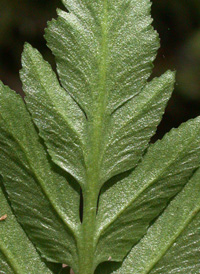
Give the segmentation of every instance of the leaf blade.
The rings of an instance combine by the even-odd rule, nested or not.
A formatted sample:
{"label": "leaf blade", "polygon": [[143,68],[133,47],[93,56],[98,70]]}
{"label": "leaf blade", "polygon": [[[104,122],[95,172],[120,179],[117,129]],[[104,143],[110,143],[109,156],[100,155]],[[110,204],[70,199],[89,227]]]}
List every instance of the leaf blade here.
{"label": "leaf blade", "polygon": [[39,139],[30,117],[21,98],[8,88],[1,83],[0,90],[0,117],[1,137],[0,144],[1,148],[0,159],[0,172],[4,180],[5,187],[20,222],[24,227],[29,236],[46,259],[54,262],[75,264],[76,256],[76,247],[75,236],[77,232],[79,224],[79,194],[67,181],[59,170],[50,163],[47,155]]}
{"label": "leaf blade", "polygon": [[40,257],[35,248],[26,235],[17,221],[11,210],[3,193],[0,187],[0,216],[6,214],[7,216],[5,220],[0,221],[0,263],[1,267],[0,272],[3,273],[10,274],[17,273],[15,274],[28,273],[34,273],[37,268],[37,274],[42,273],[48,274],[52,273],[45,265],[42,261]]}
{"label": "leaf blade", "polygon": [[[111,145],[111,151],[104,148],[109,146],[109,140],[112,136],[112,128],[108,134],[107,130],[112,124],[112,114],[125,104],[127,101],[132,99],[143,90],[150,75],[152,68],[152,63],[155,57],[157,48],[159,43],[157,34],[151,25],[152,20],[150,16],[150,2],[145,0],[135,1],[104,1],[100,2],[74,1],[67,0],[63,2],[70,13],[58,10],[58,19],[50,22],[46,31],[46,39],[57,60],[57,70],[63,86],[66,90],[78,103],[85,112],[88,119],[88,140],[85,150],[85,164],[87,171],[95,161],[97,169],[92,172],[97,174],[98,187],[102,186],[106,180],[119,173],[134,167],[134,163],[131,164],[135,151],[130,151],[129,147],[134,145],[129,141],[122,150],[121,156],[119,153],[119,142]],[[116,166],[110,166],[110,161],[106,164],[107,158],[113,159],[116,156]],[[90,154],[97,154],[96,159],[91,159]],[[104,143],[107,137],[108,144]],[[147,136],[148,141],[152,136]],[[145,144],[141,151],[145,149]],[[105,150],[106,155],[102,155]],[[159,122],[158,119],[154,126]],[[141,156],[140,154],[137,161]]]}
{"label": "leaf blade", "polygon": [[166,206],[168,201],[174,197],[183,187],[196,169],[200,164],[199,150],[200,146],[199,133],[200,129],[199,117],[182,125],[178,129],[174,129],[161,140],[151,146],[140,165],[126,178],[120,181],[109,188],[101,195],[98,216],[97,236],[98,242],[96,253],[96,259],[102,251],[101,255],[105,261],[107,257],[111,256],[114,261],[121,261],[133,245],[137,243],[146,232],[151,221],[155,219],[162,211]]}
{"label": "leaf blade", "polygon": [[138,96],[134,97],[119,109],[111,116],[111,120],[109,126],[108,133],[106,137],[104,152],[102,154],[101,174],[103,174],[102,182],[104,182],[111,178],[115,175],[136,167],[149,143],[151,138],[154,134],[164,112],[164,110],[173,90],[175,79],[175,73],[168,71],[159,78],[155,78],[144,87]]}
{"label": "leaf blade", "polygon": [[[152,226],[142,240],[133,249],[125,260],[121,268],[114,273],[122,273],[126,272],[137,273],[177,273],[177,271],[181,273],[186,273],[186,269],[187,269],[192,273],[198,273],[193,271],[199,270],[199,259],[194,257],[195,253],[190,253],[190,249],[185,254],[188,259],[191,255],[195,260],[191,263],[195,263],[192,269],[189,261],[185,262],[183,257],[178,252],[177,257],[181,256],[179,263],[183,263],[189,266],[189,268],[184,268],[180,265],[176,268],[170,268],[170,263],[173,267],[174,256],[173,252],[169,254],[171,250],[176,246],[177,240],[181,240],[181,244],[178,249],[180,253],[181,247],[184,247],[183,235],[185,230],[187,236],[195,229],[197,229],[196,234],[196,239],[198,239],[197,245],[192,240],[190,243],[198,248],[195,250],[198,255],[200,250],[198,244],[200,239],[198,231],[199,230],[200,214],[200,187],[199,183],[200,173],[199,169],[185,187],[170,204],[166,210]],[[169,269],[159,269],[156,265],[158,261],[168,255],[169,261],[166,261],[166,267],[169,264]],[[182,253],[188,249],[186,245],[186,250],[182,249]],[[134,266],[133,263],[133,257],[134,259]],[[194,222],[196,223],[194,227]],[[177,266],[175,261],[175,266]],[[168,254],[166,254],[167,250]]]}
{"label": "leaf blade", "polygon": [[52,69],[48,63],[44,61],[42,57],[37,50],[33,49],[30,45],[26,44],[22,56],[22,66],[21,77],[23,84],[23,88],[26,95],[25,99],[29,110],[32,116],[34,121],[40,132],[41,137],[45,140],[45,144],[47,145],[49,154],[50,154],[54,162],[77,179],[81,184],[85,183],[85,171],[83,149],[84,149],[85,121],[84,114],[73,100],[61,87]]}
{"label": "leaf blade", "polygon": [[[46,38],[49,46],[53,52],[57,59],[58,71],[62,84],[68,92],[72,94],[86,112],[90,113],[89,107],[93,104],[103,91],[107,97],[108,111],[111,112],[133,96],[134,92],[138,93],[143,86],[150,75],[152,67],[152,63],[155,57],[158,46],[158,36],[151,26],[150,9],[150,2],[143,0],[138,3],[138,1],[113,1],[93,2],[81,1],[62,1],[70,13],[59,12],[59,17],[57,21],[52,21],[46,31]],[[72,70],[73,71],[66,70],[66,65],[73,68],[73,64],[77,64],[78,71]],[[75,86],[79,87],[86,92],[84,95],[77,92]],[[74,53],[78,48],[82,55],[75,55]],[[103,78],[104,84],[101,85],[98,74]],[[57,43],[58,39],[58,35],[62,37],[60,45]],[[83,86],[83,78],[87,84],[87,86]],[[77,82],[72,81],[76,75]],[[90,63],[88,63],[88,53],[90,57]],[[100,90],[104,86],[107,91]],[[101,75],[101,69],[105,70]],[[69,83],[75,84],[70,86]],[[122,14],[121,10],[125,11]],[[107,82],[105,87],[105,80]],[[127,78],[131,75],[130,79]]]}

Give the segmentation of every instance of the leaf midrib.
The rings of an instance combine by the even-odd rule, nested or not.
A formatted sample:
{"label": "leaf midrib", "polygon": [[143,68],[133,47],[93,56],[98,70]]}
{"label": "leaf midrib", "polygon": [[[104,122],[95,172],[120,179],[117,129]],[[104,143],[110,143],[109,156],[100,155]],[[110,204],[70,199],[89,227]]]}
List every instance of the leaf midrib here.
{"label": "leaf midrib", "polygon": [[[99,80],[97,92],[98,96],[97,101],[93,106],[93,112],[91,117],[91,121],[92,122],[88,121],[89,126],[88,129],[88,133],[90,137],[89,140],[92,142],[88,144],[89,148],[89,157],[93,163],[95,163],[95,167],[91,172],[96,174],[96,180],[95,184],[99,187],[100,176],[99,171],[100,173],[100,161],[102,152],[101,147],[104,138],[103,134],[103,130],[106,123],[107,115],[106,110],[108,98],[107,81],[108,57],[108,14],[107,10],[108,0],[104,0],[104,11],[102,23],[102,38],[100,59],[99,68]],[[86,163],[86,168],[90,169],[90,160],[88,166]]]}
{"label": "leaf midrib", "polygon": [[[100,168],[99,161],[101,153],[101,149],[104,138],[103,134],[105,127],[107,116],[106,110],[108,97],[107,82],[108,56],[108,12],[107,10],[108,0],[104,0],[103,5],[102,29],[101,36],[102,34],[101,47],[99,58],[99,80],[95,90],[93,90],[93,100],[96,95],[96,100],[92,106],[93,110],[90,116],[88,114],[88,152],[86,166],[87,181],[85,186],[83,186],[83,211],[82,234],[79,245],[79,268],[80,273],[94,273],[94,262],[95,260],[94,255],[96,246],[95,245],[96,217],[97,204],[100,188]],[[87,251],[85,250],[85,246],[87,246]]]}
{"label": "leaf midrib", "polygon": [[14,260],[10,257],[12,257],[4,246],[1,245],[2,241],[0,241],[0,248],[1,252],[6,259],[7,263],[11,268],[13,270],[13,274],[21,274],[21,269],[18,269],[18,266],[15,265]]}

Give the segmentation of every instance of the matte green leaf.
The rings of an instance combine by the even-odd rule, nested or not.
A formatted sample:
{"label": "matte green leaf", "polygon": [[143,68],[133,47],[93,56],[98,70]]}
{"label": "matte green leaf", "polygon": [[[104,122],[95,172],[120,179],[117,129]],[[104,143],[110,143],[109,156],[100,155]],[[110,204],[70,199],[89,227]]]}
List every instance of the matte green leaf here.
{"label": "matte green leaf", "polygon": [[[83,214],[82,237],[78,242],[80,271],[89,271],[89,263],[93,269],[101,262],[106,261],[110,256],[114,260],[121,261],[138,238],[140,239],[145,232],[151,220],[156,217],[165,206],[168,200],[180,190],[180,185],[165,197],[165,202],[155,211],[144,221],[140,233],[130,240],[130,233],[133,229],[132,225],[122,222],[120,235],[116,237],[115,230],[112,225],[107,227],[107,220],[99,218],[95,236],[94,229],[96,225],[96,209],[99,191],[103,184],[113,176],[136,167],[157,127],[163,114],[164,109],[173,89],[174,79],[174,73],[169,72],[147,84],[158,43],[157,35],[151,26],[150,9],[150,2],[145,0],[137,1],[124,1],[64,1],[69,12],[59,11],[57,20],[50,22],[46,34],[48,44],[56,57],[59,77],[66,92],[61,88],[55,75],[37,51],[26,45],[23,55],[23,68],[21,76],[27,96],[26,99],[27,105],[54,162],[74,176],[82,186],[83,194]],[[90,254],[85,258],[84,249],[89,249]],[[130,232],[125,234],[128,225]],[[123,207],[122,212],[128,212]],[[121,247],[123,241],[127,242]],[[113,222],[112,217],[108,221]],[[111,239],[112,244],[108,245]],[[140,231],[138,226],[136,231]]]}
{"label": "matte green leaf", "polygon": [[[45,265],[41,260],[39,255],[17,221],[11,210],[9,205],[0,187],[0,217],[2,220],[0,220],[0,274],[9,274],[36,273],[36,268],[38,274],[50,274],[52,273]],[[6,218],[3,220],[3,216]]]}
{"label": "matte green leaf", "polygon": [[121,268],[112,273],[121,274],[119,273],[145,274],[149,273],[154,274],[173,274],[177,273],[186,274],[186,273],[195,274],[199,273],[200,267],[200,200],[200,170],[198,170],[180,194],[173,200],[165,211],[148,231],[144,238],[135,246],[124,261]]}
{"label": "matte green leaf", "polygon": [[34,121],[39,129],[41,135],[44,139],[48,148],[48,151],[55,162],[75,177],[81,183],[85,182],[85,171],[83,151],[84,147],[83,141],[85,140],[84,136],[85,118],[84,114],[73,100],[60,85],[55,74],[49,64],[45,62],[37,50],[33,49],[30,45],[26,44],[22,58],[23,69],[21,72],[21,76],[25,93],[27,94],[26,101],[28,103],[29,109],[33,116]]}
{"label": "matte green leaf", "polygon": [[139,95],[130,100],[113,114],[110,122],[108,126],[108,134],[105,136],[104,141],[105,145],[102,153],[101,168],[100,176],[104,176],[101,180],[103,182],[115,175],[119,173],[135,167],[141,158],[144,151],[147,147],[151,137],[155,134],[156,128],[160,121],[167,103],[172,93],[174,82],[174,73],[169,71],[159,78],[156,78],[146,85]]}
{"label": "matte green leaf", "polygon": [[98,215],[97,236],[96,241],[98,241],[96,253],[95,257],[98,263],[110,257],[114,261],[121,261],[133,245],[137,243],[146,232],[151,221],[155,219],[167,205],[168,201],[176,195],[188,181],[196,168],[200,166],[200,117],[181,125],[178,129],[174,129],[161,140],[152,145],[137,168],[127,177],[121,180],[109,188],[104,190],[100,198],[99,210]]}
{"label": "matte green leaf", "polygon": [[[149,15],[150,4],[143,0],[140,6],[129,1],[119,2],[106,1],[97,3],[77,2],[65,1],[70,13],[59,11],[59,18],[49,23],[46,38],[56,57],[61,81],[68,93],[61,88],[55,75],[37,51],[26,45],[22,60],[23,68],[21,76],[27,96],[26,102],[41,135],[44,139],[54,162],[74,176],[86,190],[91,181],[98,190],[110,177],[134,167],[140,159],[159,123],[172,90],[174,79],[173,75],[169,72],[164,76],[146,85],[146,81],[150,74],[155,53],[158,43],[157,35],[151,26],[151,19]],[[121,8],[124,12],[124,19],[128,18],[126,24],[117,28],[116,22],[121,21]],[[69,95],[75,99],[85,112],[87,121],[83,113]],[[134,99],[141,91],[142,95]],[[140,20],[140,25],[135,26]],[[93,38],[91,45],[91,39],[90,34]],[[127,47],[123,46],[126,41]]]}
{"label": "matte green leaf", "polygon": [[[54,160],[58,164],[73,175],[81,182],[85,182],[85,175],[86,173],[82,149],[83,151],[85,145],[81,143],[84,139],[84,119],[83,114],[67,93],[63,91],[48,64],[44,62],[40,54],[27,45],[23,55],[23,68],[21,75],[27,95],[26,100],[35,122],[40,130],[41,134],[44,138],[49,149],[50,154]],[[100,176],[105,176],[99,180],[103,183],[109,178],[121,171],[126,170],[135,166],[139,160],[151,137],[155,133],[156,127],[164,111],[165,106],[171,94],[173,87],[174,78],[172,73],[168,72],[159,79],[155,79],[149,84],[144,89],[139,96],[129,101],[114,113],[108,126],[109,130],[104,141],[104,151],[102,151]],[[76,142],[77,137],[73,137],[74,131],[79,136],[80,143]],[[62,120],[58,116],[59,112]],[[77,117],[73,116],[77,113]]]}
{"label": "matte green leaf", "polygon": [[151,25],[152,20],[150,16],[150,1],[144,0],[128,0],[94,1],[64,0],[63,2],[70,13],[58,11],[59,16],[57,20],[53,20],[46,31],[46,38],[49,46],[56,57],[58,72],[63,86],[70,93],[86,112],[90,119],[97,110],[101,109],[102,114],[111,113],[118,107],[141,91],[151,73],[152,64],[159,46],[157,33],[153,29]]}
{"label": "matte green leaf", "polygon": [[[183,274],[187,273],[196,274],[200,269],[200,258],[199,260],[200,252],[200,211],[197,215],[195,211],[194,215],[196,214],[196,216],[180,235],[162,258],[153,268],[150,272],[152,274],[160,274],[173,273],[173,274],[177,273]],[[199,177],[198,182],[199,184]]]}
{"label": "matte green leaf", "polygon": [[[26,45],[23,55],[23,68],[21,76],[27,96],[26,99],[27,105],[54,162],[67,171],[77,179],[83,188],[83,217],[82,236],[77,243],[80,255],[86,249],[90,250],[89,261],[94,256],[95,240],[94,235],[96,209],[99,191],[102,185],[113,176],[135,167],[140,159],[159,123],[173,88],[174,80],[174,73],[169,72],[147,84],[147,80],[150,75],[155,54],[158,44],[158,37],[151,25],[151,19],[149,15],[150,3],[142,0],[139,6],[137,1],[106,1],[102,2],[72,1],[66,1],[65,4],[70,12],[59,11],[58,19],[49,23],[46,36],[49,45],[56,57],[60,79],[67,93],[61,88],[55,75],[37,51]],[[83,271],[87,271],[88,263],[84,253],[80,257]],[[100,252],[96,257],[98,263],[106,259],[107,252],[103,256]],[[124,247],[126,252],[119,256],[121,260],[132,246],[132,242]],[[68,94],[79,104],[77,105]],[[77,111],[77,116],[72,114]],[[81,110],[85,112],[86,118]]]}
{"label": "matte green leaf", "polygon": [[2,174],[7,192],[20,222],[23,226],[31,239],[40,251],[44,257],[51,261],[56,262],[65,263],[76,266],[77,254],[75,239],[79,224],[79,194],[65,179],[58,168],[51,163],[38,137],[29,115],[21,98],[8,88],[1,83],[0,88],[0,147],[1,151],[0,156],[0,173]]}
{"label": "matte green leaf", "polygon": [[12,268],[11,267],[8,263],[6,258],[0,251],[0,267],[1,265],[0,273],[3,274],[13,274]]}
{"label": "matte green leaf", "polygon": [[[159,43],[158,36],[151,25],[150,8],[151,4],[149,0],[62,0],[68,12],[59,10],[57,19],[50,22],[46,31],[46,39],[56,58],[58,77],[37,50],[26,44],[23,52],[21,77],[25,94],[26,107],[20,97],[0,83],[0,173],[3,177],[7,193],[19,221],[29,237],[46,261],[70,265],[67,269],[57,271],[69,273],[71,267],[76,274],[111,273],[142,274],[174,273],[184,271],[194,273],[200,264],[192,257],[199,253],[199,216],[200,198],[199,171],[193,175],[200,165],[200,117],[185,123],[148,148],[150,140],[154,134],[163,114],[174,85],[174,73],[169,71],[159,78],[148,81]],[[0,259],[10,272],[8,262],[4,254],[0,254]]]}

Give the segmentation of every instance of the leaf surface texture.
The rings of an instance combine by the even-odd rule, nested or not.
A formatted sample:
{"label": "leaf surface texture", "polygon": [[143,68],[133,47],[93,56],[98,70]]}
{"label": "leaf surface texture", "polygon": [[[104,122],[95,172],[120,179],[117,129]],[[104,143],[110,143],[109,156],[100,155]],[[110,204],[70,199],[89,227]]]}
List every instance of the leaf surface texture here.
{"label": "leaf surface texture", "polygon": [[[0,83],[0,170],[8,197],[19,222],[43,258],[52,263],[68,264],[76,274],[145,273],[191,273],[197,274],[199,263],[196,259],[199,253],[199,186],[200,146],[200,117],[189,121],[172,130],[154,144],[149,144],[160,122],[174,86],[175,72],[167,71],[161,76],[149,80],[159,43],[158,35],[151,25],[152,21],[150,11],[151,4],[149,0],[62,0],[67,11],[58,10],[58,18],[48,23],[45,38],[56,59],[57,71],[55,73],[38,51],[26,43],[22,56],[22,69],[20,74],[25,94],[25,102],[9,88]],[[0,259],[9,274],[10,269],[4,254],[0,254]]]}
{"label": "leaf surface texture", "polygon": [[[30,116],[26,109],[22,99],[11,90],[1,84],[0,89],[0,102],[1,106],[0,119],[1,134],[0,143],[1,150],[0,159],[0,168],[4,183],[10,199],[20,222],[39,250],[43,253],[46,258],[56,262],[62,262],[64,261],[72,263],[76,258],[76,252],[75,235],[79,222],[79,194],[66,180],[55,166],[51,165],[31,120]],[[65,198],[65,192],[69,195],[68,199]]]}
{"label": "leaf surface texture", "polygon": [[136,274],[155,273],[198,273],[200,265],[199,257],[200,247],[199,245],[200,241],[199,231],[200,215],[200,185],[199,183],[200,173],[199,169],[194,175],[187,185],[182,191],[170,204],[166,210],[151,227],[143,239],[134,247],[125,260],[122,265],[115,273],[138,273]]}
{"label": "leaf surface texture", "polygon": [[[98,216],[99,220],[98,237],[98,247],[96,257],[101,251],[103,246],[103,252],[105,257],[111,256],[115,260],[121,260],[123,255],[125,256],[132,246],[137,243],[146,232],[149,225],[162,211],[170,200],[180,191],[190,178],[195,170],[200,164],[200,157],[199,153],[200,147],[200,117],[181,125],[179,129],[174,129],[163,138],[163,140],[157,142],[150,147],[139,166],[128,176],[118,182],[103,192],[100,198],[100,202]],[[104,245],[109,241],[111,245]]]}
{"label": "leaf surface texture", "polygon": [[10,274],[35,273],[36,268],[38,274],[53,274],[45,265],[42,261],[34,246],[28,238],[16,219],[1,189],[0,190],[0,203],[1,201],[0,210],[0,218],[6,215],[5,219],[0,221],[0,274]]}

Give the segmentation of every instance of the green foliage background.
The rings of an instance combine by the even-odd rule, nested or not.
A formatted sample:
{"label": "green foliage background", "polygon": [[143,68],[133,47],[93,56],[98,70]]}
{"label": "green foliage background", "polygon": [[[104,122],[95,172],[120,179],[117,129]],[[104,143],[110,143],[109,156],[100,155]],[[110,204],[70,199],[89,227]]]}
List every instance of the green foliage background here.
{"label": "green foliage background", "polygon": [[[177,126],[182,122],[194,117],[200,114],[200,18],[200,0],[153,0],[152,13],[154,20],[154,25],[159,33],[161,40],[161,48],[155,63],[154,76],[159,75],[168,69],[177,70],[177,82],[173,96],[169,104],[162,122],[158,130],[158,138],[171,128]],[[1,0],[0,9],[0,80],[22,94],[21,84],[19,79],[18,72],[21,66],[21,55],[23,47],[25,41],[27,41],[40,50],[43,56],[54,66],[54,60],[52,55],[47,48],[43,36],[47,21],[56,16],[56,7],[62,7],[61,0]]]}

